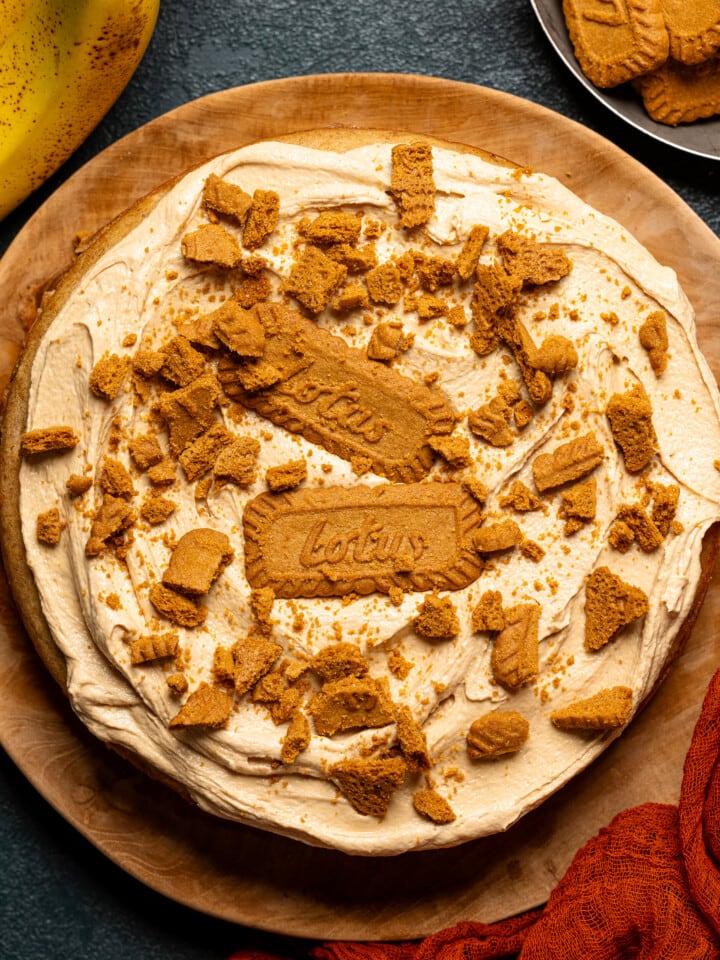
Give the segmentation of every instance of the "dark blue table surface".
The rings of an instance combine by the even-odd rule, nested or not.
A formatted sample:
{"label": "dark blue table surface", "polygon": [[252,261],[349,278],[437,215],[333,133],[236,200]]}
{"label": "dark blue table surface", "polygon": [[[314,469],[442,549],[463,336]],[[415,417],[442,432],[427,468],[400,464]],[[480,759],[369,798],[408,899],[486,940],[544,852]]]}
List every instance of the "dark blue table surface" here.
{"label": "dark blue table surface", "polygon": [[[644,137],[604,109],[561,65],[536,21],[529,0],[357,0],[350,4],[337,0],[209,0],[197,5],[164,0],[153,40],[132,81],[100,126],[56,175],[0,225],[0,255],[42,201],[73,172],[116,139],[165,112],[199,96],[233,86],[280,77],[329,72],[374,71],[426,74],[485,85],[536,101],[591,128],[624,149],[663,179],[720,235],[720,162],[695,158]],[[97,960],[169,958],[176,960],[221,960],[237,949],[251,947],[300,957],[304,943],[262,934],[210,918],[166,900],[123,873],[64,822],[24,778],[7,756],[0,750],[0,958],[11,960]]]}

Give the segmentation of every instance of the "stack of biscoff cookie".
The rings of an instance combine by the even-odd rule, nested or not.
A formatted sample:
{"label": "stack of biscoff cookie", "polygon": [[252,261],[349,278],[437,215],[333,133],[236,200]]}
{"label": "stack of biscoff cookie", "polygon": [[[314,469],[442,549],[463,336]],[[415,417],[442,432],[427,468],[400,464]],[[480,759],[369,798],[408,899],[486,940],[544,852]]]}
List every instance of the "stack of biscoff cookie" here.
{"label": "stack of biscoff cookie", "polygon": [[588,79],[598,87],[607,88],[631,81],[642,97],[645,108],[652,119],[672,126],[720,114],[720,0],[563,0],[563,11],[578,62]]}

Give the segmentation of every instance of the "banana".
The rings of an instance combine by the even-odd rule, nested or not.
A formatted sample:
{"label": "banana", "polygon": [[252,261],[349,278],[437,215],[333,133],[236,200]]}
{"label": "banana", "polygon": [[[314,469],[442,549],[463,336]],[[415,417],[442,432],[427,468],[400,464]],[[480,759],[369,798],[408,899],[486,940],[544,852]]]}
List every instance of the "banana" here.
{"label": "banana", "polygon": [[157,20],[159,0],[2,0],[0,21],[0,221],[57,169],[94,129],[123,91],[145,52]]}

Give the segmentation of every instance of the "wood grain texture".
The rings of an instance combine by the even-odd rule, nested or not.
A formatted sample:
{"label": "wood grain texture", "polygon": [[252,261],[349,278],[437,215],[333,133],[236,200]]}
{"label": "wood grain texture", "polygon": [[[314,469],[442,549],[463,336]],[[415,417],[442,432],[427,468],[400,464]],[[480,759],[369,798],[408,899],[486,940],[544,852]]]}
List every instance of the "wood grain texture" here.
{"label": "wood grain texture", "polygon": [[[299,936],[334,939],[394,939],[419,937],[460,920],[492,921],[543,902],[568,865],[575,851],[619,810],[644,801],[676,802],[683,762],[706,687],[718,661],[714,625],[720,614],[720,584],[716,575],[690,641],[657,695],[624,735],[591,768],[505,834],[442,850],[382,859],[353,858],[210,818],[93,740],[72,713],[61,692],[35,654],[14,609],[5,580],[0,583],[0,741],[45,799],[112,860],[154,889],[198,910],[257,928]],[[6,385],[39,290],[71,262],[74,234],[95,231],[156,185],[212,155],[252,141],[306,129],[337,126],[398,127],[475,145],[555,176],[597,208],[619,220],[663,262],[675,268],[697,311],[699,339],[716,377],[720,369],[720,331],[714,316],[720,297],[720,241],[668,187],[623,152],[590,131],[539,106],[493,90],[425,77],[372,74],[315,76],[276,81],[221,92],[183,106],[118,141],[69,179],[29,221],[0,264],[0,387]]]}

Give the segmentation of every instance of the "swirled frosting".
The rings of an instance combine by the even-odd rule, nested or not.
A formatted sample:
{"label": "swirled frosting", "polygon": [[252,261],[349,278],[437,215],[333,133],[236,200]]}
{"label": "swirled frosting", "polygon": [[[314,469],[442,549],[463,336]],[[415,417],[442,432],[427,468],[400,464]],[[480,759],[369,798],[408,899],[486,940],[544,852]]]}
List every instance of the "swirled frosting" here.
{"label": "swirled frosting", "polygon": [[[26,430],[63,422],[82,439],[71,453],[22,463],[20,507],[27,555],[52,635],[67,661],[69,698],[76,713],[98,738],[127,749],[182,786],[202,808],[224,817],[352,854],[379,855],[443,846],[504,830],[590,763],[620,731],[578,736],[549,722],[552,710],[618,684],[631,689],[635,709],[653,689],[689,610],[700,579],[700,548],[705,531],[720,515],[720,399],[711,373],[696,344],[693,311],[672,270],[660,265],[623,227],[597,212],[551,177],[490,162],[475,154],[432,147],[436,207],[421,236],[399,228],[391,186],[391,145],[383,143],[339,153],[267,141],[226,154],[187,174],[164,193],[148,216],[92,263],[47,330],[34,359]],[[456,434],[467,438],[473,464],[453,470],[438,456],[426,481],[479,477],[487,488],[485,523],[511,518],[540,550],[496,554],[473,582],[447,592],[460,626],[453,639],[431,642],[414,627],[425,592],[275,599],[271,638],[292,661],[309,659],[338,638],[358,645],[374,678],[386,678],[392,703],[408,706],[427,739],[433,789],[450,803],[455,820],[439,824],[418,814],[410,800],[425,778],[409,773],[382,818],[360,814],[340,794],[326,772],[337,761],[386,750],[394,743],[395,723],[324,737],[313,731],[309,744],[291,764],[280,762],[287,724],[275,724],[265,706],[244,695],[222,728],[169,729],[180,703],[167,682],[168,662],[131,663],[130,644],[159,616],[147,598],[182,535],[201,526],[226,533],[235,555],[204,599],[209,614],[201,627],[179,629],[182,670],[191,690],[213,679],[214,650],[254,630],[244,558],[242,515],[249,501],[266,491],[265,470],[302,458],[308,466],[303,488],[377,486],[392,482],[370,470],[359,478],[348,460],[250,410],[225,402],[215,414],[231,431],[259,441],[257,478],[249,487],[215,484],[200,498],[180,469],[167,495],[178,506],[162,525],[136,523],[122,561],[109,552],[88,559],[84,550],[101,495],[96,489],[72,501],[65,490],[69,474],[95,475],[108,452],[130,471],[139,499],[149,483],[130,458],[127,440],[154,428],[164,449],[168,442],[149,403],[140,403],[130,383],[110,402],[91,393],[91,369],[107,352],[131,359],[139,348],[156,349],[177,333],[177,324],[217,308],[232,288],[232,271],[218,272],[183,257],[180,239],[208,219],[200,197],[211,172],[250,193],[268,189],[280,195],[280,222],[260,250],[273,288],[269,298],[298,306],[281,291],[296,258],[299,222],[324,210],[358,211],[373,229],[379,263],[413,250],[453,259],[475,224],[490,229],[479,263],[497,262],[496,239],[510,231],[565,252],[573,268],[559,280],[520,293],[516,312],[536,344],[552,333],[573,342],[578,365],[555,380],[551,397],[507,446],[494,447],[468,429],[467,415],[492,399],[503,382],[523,384],[511,352],[504,345],[481,357],[471,348],[468,331],[440,316],[421,322],[410,299],[339,313],[326,307],[314,322],[363,352],[377,323],[398,320],[413,343],[393,360],[392,370],[441,394],[458,418]],[[536,493],[531,466],[539,455],[587,432],[601,445],[595,516],[566,536],[557,490],[541,497],[542,508],[519,513],[501,502],[514,480]],[[486,590],[499,590],[505,606],[539,603],[539,673],[515,691],[495,681],[491,667],[492,634],[472,630],[472,611]],[[649,610],[598,651],[584,644],[586,577],[604,565],[646,594]],[[654,550],[613,550],[607,539],[621,504],[642,504],[649,482],[680,487],[673,527]],[[641,385],[650,401],[658,450],[643,475],[627,472],[605,412],[609,397]],[[489,761],[472,760],[465,749],[469,724],[493,708],[517,711],[529,722],[529,739],[516,753]],[[637,330],[657,310],[667,319],[667,369],[657,377]],[[66,526],[57,547],[37,542],[36,516],[56,505]],[[436,294],[469,311],[474,283],[455,283]]]}

